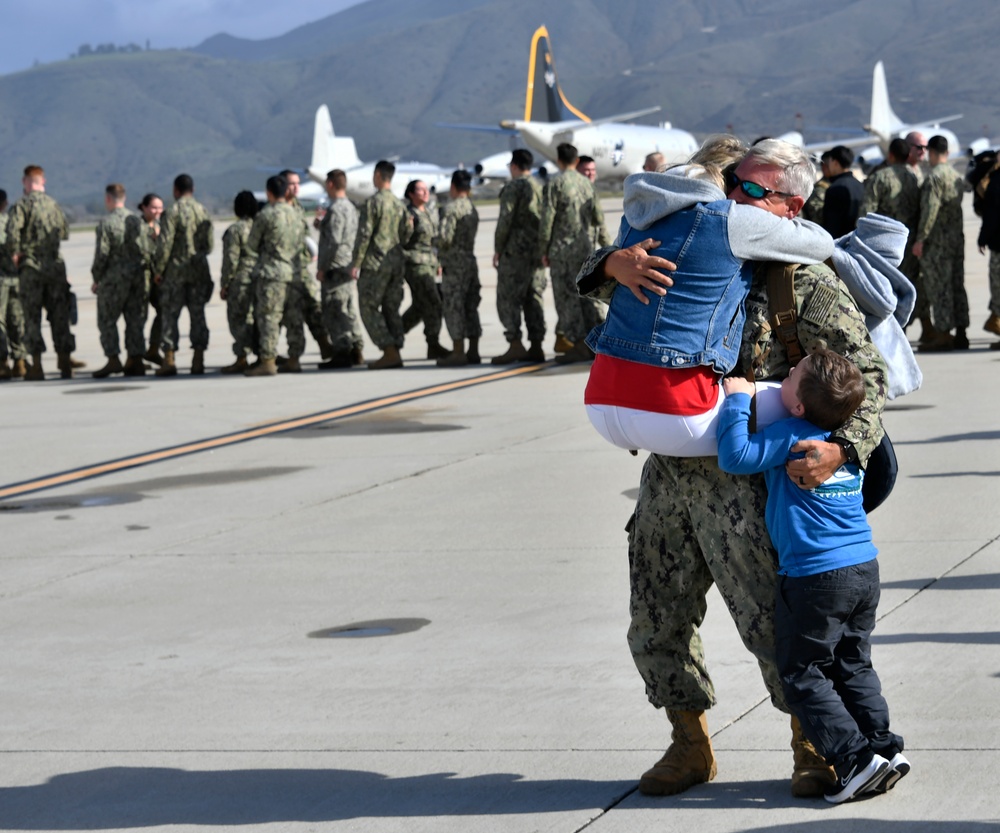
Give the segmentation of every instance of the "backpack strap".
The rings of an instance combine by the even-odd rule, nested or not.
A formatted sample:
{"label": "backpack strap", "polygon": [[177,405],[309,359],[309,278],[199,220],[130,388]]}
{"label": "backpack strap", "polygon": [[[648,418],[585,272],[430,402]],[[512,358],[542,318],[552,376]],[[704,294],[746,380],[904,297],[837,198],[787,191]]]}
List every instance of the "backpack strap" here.
{"label": "backpack strap", "polygon": [[771,329],[785,347],[790,366],[794,366],[804,357],[797,330],[797,312],[794,289],[794,275],[801,265],[770,262],[767,266],[767,287]]}

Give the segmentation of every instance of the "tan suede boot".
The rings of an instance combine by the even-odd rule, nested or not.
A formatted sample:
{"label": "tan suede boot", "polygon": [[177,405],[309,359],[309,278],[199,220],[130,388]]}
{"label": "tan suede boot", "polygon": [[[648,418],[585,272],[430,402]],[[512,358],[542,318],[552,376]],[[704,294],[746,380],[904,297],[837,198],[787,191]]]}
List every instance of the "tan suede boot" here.
{"label": "tan suede boot", "polygon": [[393,346],[385,348],[383,356],[379,359],[368,363],[368,368],[373,370],[394,368],[403,367],[403,362],[397,347]]}
{"label": "tan suede boot", "polygon": [[574,345],[574,343],[570,341],[562,334],[558,334],[554,343],[554,352],[560,354],[568,352]]}
{"label": "tan suede boot", "polygon": [[508,349],[504,354],[495,357],[491,359],[491,364],[498,365],[504,365],[516,362],[526,361],[528,358],[528,352],[520,339],[510,340]]}
{"label": "tan suede boot", "polygon": [[278,369],[275,358],[267,358],[269,359],[260,358],[254,366],[249,368],[245,371],[244,375],[249,377],[268,376],[272,376],[277,375]]}
{"label": "tan suede boot", "polygon": [[1000,316],[991,313],[990,317],[988,318],[983,327],[984,330],[1000,337]]}
{"label": "tan suede boot", "polygon": [[242,374],[247,370],[248,366],[247,360],[245,355],[239,355],[231,365],[225,366],[220,369],[220,372],[224,374]]}
{"label": "tan suede boot", "polygon": [[42,365],[42,354],[40,352],[32,354],[32,363],[27,369],[24,378],[27,381],[39,381],[45,379],[45,374]]}
{"label": "tan suede boot", "polygon": [[195,349],[193,353],[192,365],[190,371],[191,375],[204,375],[205,371],[204,356],[204,350],[200,349]]}
{"label": "tan suede boot", "polygon": [[124,366],[124,375],[128,377],[142,376],[146,375],[146,367],[141,355],[128,356]]}
{"label": "tan suede boot", "polygon": [[300,363],[299,357],[295,356],[289,356],[286,362],[277,368],[279,373],[301,373],[302,369]]}
{"label": "tan suede boot", "polygon": [[73,379],[73,366],[70,354],[68,353],[57,353],[57,365],[62,379]]}
{"label": "tan suede boot", "polygon": [[717,769],[704,711],[678,711],[668,710],[667,715],[672,725],[672,743],[660,760],[640,777],[639,790],[644,795],[673,795],[684,791],[696,784],[708,782],[716,777]]}
{"label": "tan suede boot", "polygon": [[154,373],[160,377],[169,377],[177,375],[177,369],[174,358],[175,354],[172,350],[165,351],[161,360],[161,365]]}
{"label": "tan suede boot", "polygon": [[124,369],[117,354],[107,357],[106,364],[101,368],[92,374],[93,378],[105,378],[115,373],[123,373]]}
{"label": "tan suede boot", "polygon": [[792,714],[791,718],[793,762],[794,767],[791,782],[791,793],[797,797],[819,797],[825,794],[827,786],[836,783],[837,777],[834,770],[816,750],[814,746],[804,735],[798,718]]}
{"label": "tan suede boot", "polygon": [[25,361],[22,357],[18,359],[14,360],[12,371],[12,378],[24,378],[27,372],[27,366]]}

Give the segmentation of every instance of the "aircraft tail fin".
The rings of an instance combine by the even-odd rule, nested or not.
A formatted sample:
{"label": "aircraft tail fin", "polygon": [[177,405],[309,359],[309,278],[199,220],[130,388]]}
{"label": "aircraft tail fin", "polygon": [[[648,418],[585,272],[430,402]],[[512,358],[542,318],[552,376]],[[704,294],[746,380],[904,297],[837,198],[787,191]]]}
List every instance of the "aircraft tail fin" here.
{"label": "aircraft tail fin", "polygon": [[581,120],[589,123],[589,118],[570,104],[560,88],[546,26],[540,26],[534,33],[531,43],[525,103],[525,121],[556,122]]}
{"label": "aircraft tail fin", "polygon": [[869,126],[872,131],[881,136],[891,136],[905,126],[904,122],[895,114],[891,107],[883,63],[879,60],[874,67],[871,103],[871,110]]}
{"label": "aircraft tail fin", "polygon": [[335,168],[346,170],[362,165],[353,137],[337,137],[334,132],[328,107],[324,104],[317,109],[315,118],[312,157],[310,169],[325,172]]}

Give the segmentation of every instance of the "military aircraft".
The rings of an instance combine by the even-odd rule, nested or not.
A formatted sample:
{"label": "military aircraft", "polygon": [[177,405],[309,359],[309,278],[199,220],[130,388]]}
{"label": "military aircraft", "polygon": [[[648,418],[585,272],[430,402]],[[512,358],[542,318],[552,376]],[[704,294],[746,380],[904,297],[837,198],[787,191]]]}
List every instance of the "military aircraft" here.
{"label": "military aircraft", "polygon": [[[598,179],[622,180],[630,174],[641,171],[646,155],[655,152],[663,153],[668,164],[685,161],[700,145],[690,133],[672,127],[667,123],[657,126],[625,124],[629,120],[658,111],[658,107],[593,120],[570,104],[560,87],[546,26],[541,26],[534,33],[530,47],[524,119],[501,121],[499,127],[479,125],[441,125],[451,127],[519,135],[522,141],[533,151],[554,162],[557,157],[557,145],[566,142],[573,144],[580,154],[595,158]],[[481,161],[484,169],[496,160],[496,155]]]}

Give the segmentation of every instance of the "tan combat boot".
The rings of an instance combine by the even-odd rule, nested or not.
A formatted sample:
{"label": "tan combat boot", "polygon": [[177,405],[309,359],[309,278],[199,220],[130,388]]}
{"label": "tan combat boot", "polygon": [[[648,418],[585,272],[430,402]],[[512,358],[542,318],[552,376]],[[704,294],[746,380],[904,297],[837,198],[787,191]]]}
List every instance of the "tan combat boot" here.
{"label": "tan combat boot", "polygon": [[684,791],[696,784],[708,782],[716,777],[717,769],[704,711],[678,711],[668,710],[667,715],[672,725],[672,743],[660,760],[640,777],[639,790],[643,795],[673,795]]}
{"label": "tan combat boot", "polygon": [[128,357],[124,366],[124,375],[128,377],[143,376],[146,374],[146,367],[141,355],[129,356]]}
{"label": "tan combat boot", "polygon": [[73,359],[70,354],[69,361],[70,364],[73,369],[79,369],[86,368],[87,364],[85,361]]}
{"label": "tan combat boot", "polygon": [[267,358],[269,359],[260,358],[254,365],[246,370],[244,375],[249,377],[266,376],[273,376],[278,374],[278,368],[275,358]]}
{"label": "tan combat boot", "polygon": [[983,329],[986,331],[994,334],[1000,336],[1000,316],[991,313],[991,315],[985,323]]}
{"label": "tan combat boot", "polygon": [[469,364],[469,360],[465,348],[464,340],[458,340],[453,342],[454,346],[452,351],[443,357],[438,358],[436,364],[440,367],[454,367],[465,366]]}
{"label": "tan combat boot", "polygon": [[504,354],[495,357],[491,359],[491,364],[498,365],[504,365],[528,360],[528,352],[520,339],[514,339],[509,342],[509,348]]}
{"label": "tan combat boot", "polygon": [[302,369],[300,363],[299,357],[295,356],[289,356],[287,360],[278,369],[278,373],[301,373]]}
{"label": "tan combat boot", "polygon": [[45,374],[42,365],[42,353],[32,353],[32,363],[27,369],[24,378],[27,381],[37,381],[45,379]]}
{"label": "tan combat boot", "polygon": [[160,377],[171,377],[177,375],[177,368],[175,362],[175,353],[171,350],[164,351],[161,361],[161,365],[154,373]]}
{"label": "tan combat boot", "polygon": [[101,368],[92,374],[93,378],[105,378],[115,373],[123,373],[124,369],[117,354],[107,357],[106,364]]}
{"label": "tan combat boot", "polygon": [[574,345],[574,343],[570,341],[562,334],[557,334],[557,335],[554,345],[554,352],[560,354],[568,352]]}
{"label": "tan combat boot", "polygon": [[57,366],[60,372],[61,379],[73,379],[73,367],[70,354],[68,353],[57,353]]}
{"label": "tan combat boot", "polygon": [[225,366],[220,369],[220,372],[224,374],[242,374],[247,370],[248,366],[247,360],[245,355],[239,355],[231,365]]}
{"label": "tan combat boot", "polygon": [[555,361],[560,364],[569,364],[579,362],[589,362],[594,360],[596,354],[582,341],[575,344],[567,351],[561,355],[556,356]]}
{"label": "tan combat boot", "polygon": [[791,746],[793,753],[793,771],[791,783],[791,793],[797,797],[818,797],[824,795],[828,786],[836,783],[837,777],[834,770],[816,750],[814,746],[804,735],[798,718],[792,715],[791,720],[792,737]]}
{"label": "tan combat boot", "polygon": [[205,371],[204,356],[204,350],[200,349],[195,349],[193,353],[192,365],[190,371],[191,375],[204,375]]}
{"label": "tan combat boot", "polygon": [[394,368],[403,367],[403,362],[397,347],[391,345],[385,349],[383,356],[379,359],[368,363],[368,368],[373,370]]}
{"label": "tan combat boot", "polygon": [[25,360],[22,358],[14,360],[12,371],[12,378],[24,378],[27,372],[27,368]]}

